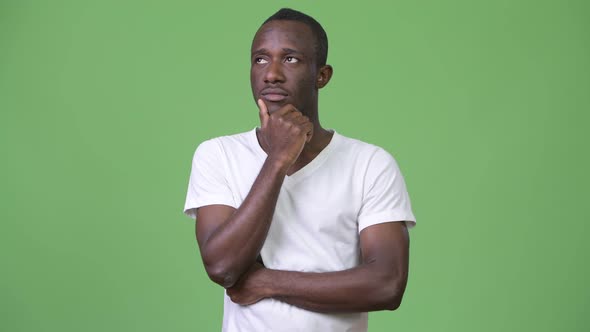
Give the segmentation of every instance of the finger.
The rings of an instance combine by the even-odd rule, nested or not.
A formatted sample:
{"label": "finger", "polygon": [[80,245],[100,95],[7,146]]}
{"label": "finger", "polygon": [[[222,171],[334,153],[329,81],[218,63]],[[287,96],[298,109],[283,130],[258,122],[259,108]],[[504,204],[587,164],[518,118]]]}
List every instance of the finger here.
{"label": "finger", "polygon": [[301,115],[301,116],[294,118],[293,121],[295,123],[298,125],[302,125],[306,123],[311,123],[308,117],[307,116]]}
{"label": "finger", "polygon": [[269,115],[270,116],[267,108],[263,100],[262,99],[258,99],[257,102],[259,109],[259,114],[261,125],[262,128],[266,128],[269,119]]}
{"label": "finger", "polygon": [[295,123],[298,123],[300,118],[303,117],[302,113],[298,111],[292,111],[283,116],[284,120],[291,121]]}
{"label": "finger", "polygon": [[275,114],[278,116],[283,116],[291,112],[299,112],[296,107],[291,104],[288,104],[282,107],[278,110],[272,113]]}

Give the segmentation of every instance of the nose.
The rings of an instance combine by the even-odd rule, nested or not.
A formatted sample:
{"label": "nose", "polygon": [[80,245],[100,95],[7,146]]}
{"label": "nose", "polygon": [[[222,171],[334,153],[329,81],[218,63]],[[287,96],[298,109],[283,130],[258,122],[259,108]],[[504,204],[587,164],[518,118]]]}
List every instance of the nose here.
{"label": "nose", "polygon": [[279,61],[273,61],[267,66],[267,70],[264,76],[264,79],[265,83],[281,83],[285,81],[284,73],[283,72],[282,63]]}

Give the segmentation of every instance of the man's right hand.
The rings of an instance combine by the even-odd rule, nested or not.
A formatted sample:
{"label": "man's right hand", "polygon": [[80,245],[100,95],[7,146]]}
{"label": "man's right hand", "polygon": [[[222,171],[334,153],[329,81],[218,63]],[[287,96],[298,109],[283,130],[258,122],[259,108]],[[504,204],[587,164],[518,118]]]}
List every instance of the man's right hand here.
{"label": "man's right hand", "polygon": [[[286,105],[269,115],[266,105],[259,99],[261,130],[257,133],[261,144],[268,155],[248,194],[237,209],[223,204],[217,204],[201,206],[197,210],[196,235],[205,268],[211,280],[226,288],[234,286],[241,276],[251,270],[259,255],[267,236],[281,188],[289,167],[296,161],[313,131],[313,124],[292,105]],[[246,302],[259,300],[259,297],[251,300],[249,296]]]}
{"label": "man's right hand", "polygon": [[261,123],[260,137],[264,145],[269,158],[278,162],[282,165],[287,168],[293,165],[302,151],[305,144],[310,141],[313,134],[313,123],[290,103],[269,115],[267,107],[262,99],[258,99],[259,114]]}

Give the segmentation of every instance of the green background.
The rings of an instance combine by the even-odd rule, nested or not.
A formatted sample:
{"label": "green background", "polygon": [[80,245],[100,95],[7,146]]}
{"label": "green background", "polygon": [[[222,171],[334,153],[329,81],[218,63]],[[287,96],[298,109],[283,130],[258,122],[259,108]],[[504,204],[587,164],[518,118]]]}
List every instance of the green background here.
{"label": "green background", "polygon": [[590,74],[590,2],[582,1],[309,1],[198,2],[192,1],[0,1],[0,145],[1,150],[0,269],[0,331],[220,331],[222,312],[222,289],[206,278],[194,238],[194,222],[182,214],[192,155],[197,145],[207,138],[251,129],[259,122],[249,86],[249,46],[259,23],[283,5],[307,12],[322,23],[330,39],[329,62],[336,70],[331,82],[321,93],[320,110],[323,126],[386,148],[397,158],[406,179],[419,225],[411,233],[411,271],[404,301],[399,311],[371,313],[369,331],[585,331],[590,325],[588,221]]}

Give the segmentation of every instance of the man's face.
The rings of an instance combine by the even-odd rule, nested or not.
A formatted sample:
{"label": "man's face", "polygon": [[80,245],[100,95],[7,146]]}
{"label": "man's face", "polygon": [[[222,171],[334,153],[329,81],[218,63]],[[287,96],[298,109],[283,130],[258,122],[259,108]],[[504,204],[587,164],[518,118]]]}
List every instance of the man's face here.
{"label": "man's face", "polygon": [[312,106],[317,97],[316,76],[318,72],[315,53],[315,39],[311,29],[306,24],[295,21],[278,20],[266,23],[259,29],[254,38],[251,51],[251,84],[254,100],[262,99],[271,113],[287,104],[291,104],[304,114],[308,115],[306,111]]}

